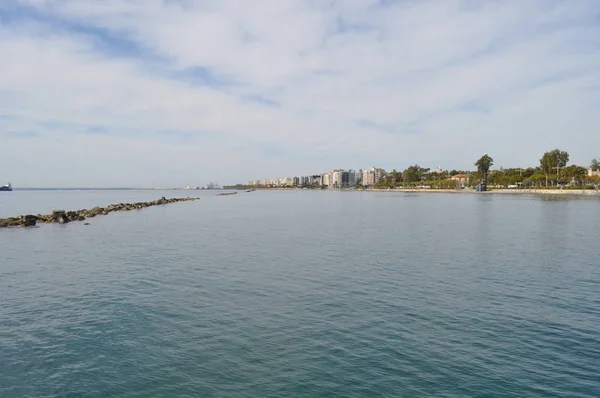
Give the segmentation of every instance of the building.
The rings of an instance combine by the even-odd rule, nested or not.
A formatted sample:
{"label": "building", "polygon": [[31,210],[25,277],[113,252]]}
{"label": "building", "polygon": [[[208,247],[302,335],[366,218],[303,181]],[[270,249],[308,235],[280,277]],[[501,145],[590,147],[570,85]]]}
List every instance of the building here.
{"label": "building", "polygon": [[342,176],[343,170],[334,170],[330,172],[330,186],[333,187],[340,187],[342,184]]}
{"label": "building", "polygon": [[350,173],[349,171],[345,171],[343,172],[342,173],[342,186],[346,187],[350,185]]}
{"label": "building", "polygon": [[355,172],[355,184],[362,184],[363,178],[363,173],[362,169],[359,169],[359,170]]}
{"label": "building", "polygon": [[467,185],[469,181],[468,182],[469,178],[466,174],[457,174],[451,177],[450,178],[450,179],[456,181],[463,186]]}
{"label": "building", "polygon": [[348,186],[355,186],[357,183],[356,176],[356,172],[353,170],[348,170]]}
{"label": "building", "polygon": [[600,170],[595,171],[590,168],[589,170],[588,168],[588,176],[591,177],[600,177]]}
{"label": "building", "polygon": [[329,173],[325,173],[321,176],[322,182],[322,186],[327,187],[331,186],[330,185],[330,175]]}
{"label": "building", "polygon": [[375,183],[375,174],[373,171],[369,170],[365,170],[363,173],[362,180],[362,185],[365,186],[373,186]]}
{"label": "building", "polygon": [[362,173],[362,186],[373,186],[377,184],[384,177],[385,173],[384,169],[372,167]]}

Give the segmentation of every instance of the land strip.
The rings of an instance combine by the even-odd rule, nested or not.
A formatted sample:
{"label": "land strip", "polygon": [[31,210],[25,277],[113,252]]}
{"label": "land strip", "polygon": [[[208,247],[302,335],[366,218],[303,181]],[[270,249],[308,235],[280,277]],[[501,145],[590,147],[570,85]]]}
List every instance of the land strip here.
{"label": "land strip", "polygon": [[486,191],[480,192],[470,189],[455,190],[451,189],[401,188],[390,189],[384,188],[370,188],[365,191],[380,192],[407,192],[430,193],[463,193],[486,194],[524,194],[547,195],[567,195],[590,196],[600,196],[600,190],[576,189],[578,190],[570,189],[491,189]]}

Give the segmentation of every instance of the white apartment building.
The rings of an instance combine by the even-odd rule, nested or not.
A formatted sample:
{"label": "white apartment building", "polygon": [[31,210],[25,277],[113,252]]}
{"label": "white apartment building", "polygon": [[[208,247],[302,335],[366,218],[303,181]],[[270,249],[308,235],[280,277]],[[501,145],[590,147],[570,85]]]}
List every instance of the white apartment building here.
{"label": "white apartment building", "polygon": [[372,167],[367,170],[365,170],[362,174],[362,185],[365,186],[372,186],[378,183],[383,177],[385,172],[383,169],[379,168]]}
{"label": "white apartment building", "polygon": [[338,187],[342,185],[342,176],[343,170],[333,170],[331,173],[330,186]]}
{"label": "white apartment building", "polygon": [[375,175],[374,171],[370,170],[366,170],[363,172],[362,179],[362,185],[365,186],[373,186],[375,183]]}

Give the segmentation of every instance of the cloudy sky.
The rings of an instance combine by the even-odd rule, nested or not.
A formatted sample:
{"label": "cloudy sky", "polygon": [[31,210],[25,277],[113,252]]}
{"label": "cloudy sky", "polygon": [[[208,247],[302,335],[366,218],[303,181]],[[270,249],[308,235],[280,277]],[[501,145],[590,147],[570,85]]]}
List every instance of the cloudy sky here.
{"label": "cloudy sky", "polygon": [[233,183],[254,179],[322,172],[334,168],[364,168],[372,166],[403,169],[411,164],[432,167],[472,169],[475,159],[488,152],[503,167],[536,165],[543,152],[558,147],[571,153],[571,162],[583,164],[600,155],[600,2],[596,0],[527,0],[505,1],[453,0],[218,0],[102,0],[0,0],[0,178],[19,186],[178,186],[210,182]]}

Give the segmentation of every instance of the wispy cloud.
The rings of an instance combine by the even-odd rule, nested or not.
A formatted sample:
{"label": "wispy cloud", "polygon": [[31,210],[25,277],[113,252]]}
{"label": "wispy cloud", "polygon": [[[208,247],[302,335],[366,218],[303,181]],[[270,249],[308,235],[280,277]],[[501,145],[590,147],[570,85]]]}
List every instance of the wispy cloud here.
{"label": "wispy cloud", "polygon": [[[234,182],[256,177],[310,172],[341,166],[402,168],[411,163],[467,169],[481,153],[490,153],[500,165],[534,164],[544,150],[558,146],[571,152],[573,162],[586,162],[598,156],[600,115],[600,5],[596,0],[562,1],[392,1],[358,0],[319,2],[266,0],[259,5],[233,0],[214,2],[180,1],[8,0],[0,3],[0,146],[10,155],[0,158],[0,168],[11,171],[10,179],[32,185],[74,185],[72,178],[87,178],[86,184],[110,184],[111,170],[127,169],[120,184],[200,183],[215,179]],[[19,154],[25,147],[48,166],[33,172]],[[77,165],[78,177],[56,172],[70,165]],[[141,149],[134,157],[126,147]],[[64,153],[58,162],[53,154]]]}
{"label": "wispy cloud", "polygon": [[259,95],[246,95],[242,97],[242,101],[247,102],[251,102],[256,103],[267,106],[274,107],[280,107],[281,103],[275,100],[267,98],[263,96]]}

